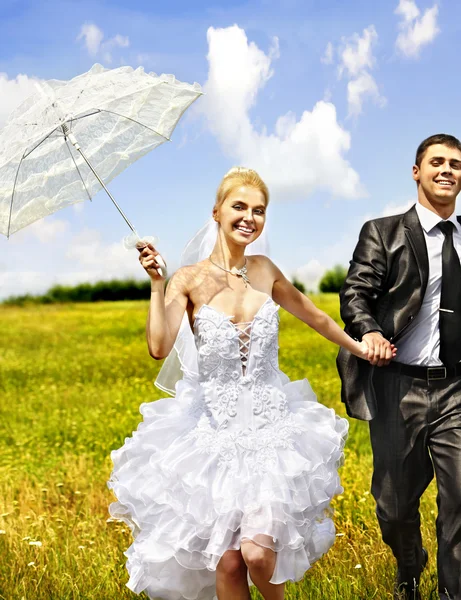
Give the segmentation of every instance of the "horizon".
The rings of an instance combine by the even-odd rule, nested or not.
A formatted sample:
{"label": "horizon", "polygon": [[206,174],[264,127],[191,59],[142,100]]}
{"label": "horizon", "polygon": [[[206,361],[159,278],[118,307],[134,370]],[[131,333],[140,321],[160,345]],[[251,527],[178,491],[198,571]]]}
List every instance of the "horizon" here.
{"label": "horizon", "polygon": [[[288,4],[270,0],[242,2],[201,1],[192,8],[182,1],[154,7],[144,0],[127,4],[122,1],[49,1],[17,3],[7,0],[0,10],[0,93],[5,102],[0,109],[0,127],[10,112],[35,89],[35,80],[70,79],[98,62],[109,68],[127,64],[160,73],[173,73],[180,81],[200,83],[206,93],[182,117],[169,143],[155,149],[118,176],[108,187],[141,234],[158,236],[158,247],[173,272],[179,264],[182,248],[209,217],[219,182],[231,165],[240,164],[256,169],[268,184],[272,199],[267,216],[272,258],[290,280],[296,278],[314,291],[324,272],[339,263],[347,267],[362,224],[370,218],[403,212],[417,200],[411,173],[416,148],[423,139],[440,131],[458,136],[451,116],[457,114],[458,81],[451,82],[449,91],[432,77],[459,44],[457,22],[461,7],[454,3],[396,0],[377,5],[358,0],[348,7],[336,0],[319,3],[291,0]],[[56,284],[70,285],[125,277],[145,278],[134,253],[124,250],[121,239],[130,232],[102,191],[91,201],[68,207],[0,241],[0,299],[29,293],[39,294]],[[72,13],[72,24],[66,29],[58,25]]]}

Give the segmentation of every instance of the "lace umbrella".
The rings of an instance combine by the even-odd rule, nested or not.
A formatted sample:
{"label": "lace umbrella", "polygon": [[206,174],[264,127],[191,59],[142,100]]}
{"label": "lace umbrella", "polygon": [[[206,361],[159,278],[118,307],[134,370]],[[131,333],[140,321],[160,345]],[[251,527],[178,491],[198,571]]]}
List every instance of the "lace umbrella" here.
{"label": "lace umbrella", "polygon": [[37,83],[38,90],[12,113],[0,134],[0,233],[7,237],[37,220],[69,205],[91,198],[101,189],[105,190],[133,232],[132,238],[139,239],[134,228],[105,186],[132,163],[170,138],[177,123],[184,112],[202,93],[199,85],[179,82],[173,75],[147,74],[142,67],[134,70],[130,66],[107,70],[97,63],[87,72],[68,81],[53,80]]}

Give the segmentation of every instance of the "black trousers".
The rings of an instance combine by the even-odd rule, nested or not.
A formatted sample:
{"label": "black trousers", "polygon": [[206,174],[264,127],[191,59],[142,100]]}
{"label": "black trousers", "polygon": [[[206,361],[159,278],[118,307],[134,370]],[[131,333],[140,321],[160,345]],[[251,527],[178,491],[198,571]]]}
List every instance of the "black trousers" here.
{"label": "black trousers", "polygon": [[377,504],[377,514],[384,542],[390,546],[401,570],[418,580],[422,557],[419,508],[420,498],[435,474],[438,488],[437,503],[438,507],[437,528],[438,553],[437,558],[440,599],[461,600],[461,377],[445,380],[429,382],[393,372],[383,367],[375,367],[373,378],[378,401],[378,414],[370,423],[370,432],[374,461],[372,492]]}

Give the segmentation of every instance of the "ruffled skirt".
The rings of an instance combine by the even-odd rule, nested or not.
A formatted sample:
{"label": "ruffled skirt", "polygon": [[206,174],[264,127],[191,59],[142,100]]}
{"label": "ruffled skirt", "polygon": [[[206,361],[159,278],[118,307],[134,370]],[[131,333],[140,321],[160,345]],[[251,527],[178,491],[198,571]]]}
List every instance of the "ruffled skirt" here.
{"label": "ruffled skirt", "polygon": [[197,401],[199,384],[183,381],[178,384],[176,398],[168,398],[141,405],[142,422],[131,438],[127,438],[123,446],[111,454],[114,466],[109,485],[119,501],[110,505],[111,517],[125,521],[133,532],[134,541],[126,552],[129,577],[128,587],[136,593],[145,592],[151,599],[174,600],[212,600],[215,596],[215,570],[220,559],[227,550],[240,548],[242,542],[250,540],[277,552],[272,584],[299,580],[315,561],[328,551],[335,539],[335,530],[331,517],[330,500],[342,491],[337,470],[342,460],[349,423],[318,402],[307,380],[284,384],[290,424],[285,430],[277,422],[248,435],[230,435],[219,443],[212,443],[213,430]]}

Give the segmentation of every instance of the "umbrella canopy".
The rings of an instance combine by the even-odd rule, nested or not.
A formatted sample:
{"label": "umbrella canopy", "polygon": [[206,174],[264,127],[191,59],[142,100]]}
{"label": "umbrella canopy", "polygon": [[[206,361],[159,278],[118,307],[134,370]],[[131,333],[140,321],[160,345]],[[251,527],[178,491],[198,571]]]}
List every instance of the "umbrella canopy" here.
{"label": "umbrella canopy", "polygon": [[109,70],[96,63],[88,72],[69,81],[52,80],[39,83],[37,93],[29,98],[12,113],[0,134],[0,233],[8,236],[33,222],[66,206],[89,199],[127,167],[148,152],[169,139],[182,114],[202,93],[199,84],[192,85],[177,81],[173,75],[146,74],[143,68],[123,67]]}

